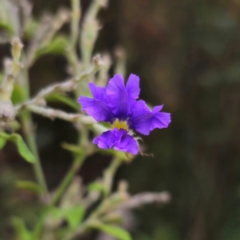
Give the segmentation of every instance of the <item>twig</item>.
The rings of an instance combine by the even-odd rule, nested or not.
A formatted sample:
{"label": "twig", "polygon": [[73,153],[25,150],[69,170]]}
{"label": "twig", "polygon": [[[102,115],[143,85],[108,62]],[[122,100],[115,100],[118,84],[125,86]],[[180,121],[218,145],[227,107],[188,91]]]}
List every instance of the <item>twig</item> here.
{"label": "twig", "polygon": [[82,114],[67,113],[63,111],[50,108],[40,107],[36,105],[29,105],[25,107],[32,112],[49,118],[53,120],[56,118],[58,118],[62,119],[66,121],[74,122],[78,122],[80,121],[84,123],[92,124],[95,123],[95,120],[90,117],[82,115]]}
{"label": "twig", "polygon": [[164,191],[160,193],[153,193],[147,192],[138,194],[130,198],[124,203],[119,206],[118,209],[119,210],[131,209],[139,207],[147,204],[156,203],[160,203],[164,204],[169,202],[171,199],[171,197],[169,193],[165,191]]}
{"label": "twig", "polygon": [[69,80],[67,80],[61,83],[57,83],[47,87],[39,92],[35,97],[30,100],[23,103],[15,107],[15,110],[18,111],[25,107],[25,106],[35,104],[40,101],[40,100],[45,98],[51,94],[51,93],[59,91],[62,92],[69,92],[74,90],[76,83],[83,81],[87,79],[91,76],[96,73],[103,64],[103,61],[102,61],[100,56],[98,55],[93,58],[93,66],[87,71],[83,73],[78,77],[73,78]]}

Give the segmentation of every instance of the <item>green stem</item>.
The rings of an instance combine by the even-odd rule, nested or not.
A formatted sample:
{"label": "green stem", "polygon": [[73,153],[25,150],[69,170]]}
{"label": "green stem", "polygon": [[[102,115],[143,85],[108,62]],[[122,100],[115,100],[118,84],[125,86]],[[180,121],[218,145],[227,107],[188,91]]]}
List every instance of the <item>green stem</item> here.
{"label": "green stem", "polygon": [[55,192],[50,202],[43,212],[43,214],[41,215],[37,224],[35,227],[34,232],[34,239],[39,239],[39,237],[43,228],[45,219],[49,211],[61,198],[65,192],[65,191],[72,181],[82,164],[86,156],[84,151],[81,155],[77,155],[74,160],[72,165],[65,176],[63,180]]}
{"label": "green stem", "polygon": [[50,203],[50,206],[52,206],[56,204],[60,199],[64,193],[67,188],[70,184],[81,166],[85,158],[85,154],[83,154],[75,158],[73,163],[68,172],[65,176],[63,180],[55,192]]}
{"label": "green stem", "polygon": [[[35,136],[33,128],[33,124],[30,112],[25,111],[20,114],[20,117],[22,124],[23,131],[30,149],[34,155],[36,160],[34,165],[33,166],[34,172],[38,183],[41,187],[42,188],[41,197],[43,197],[47,196],[48,192],[47,185],[44,176],[41,164],[37,147],[35,140]],[[30,95],[29,84],[29,80],[28,71],[29,70],[25,69],[24,74],[24,80],[23,84],[24,88],[24,94],[26,99],[28,99]]]}
{"label": "green stem", "polygon": [[90,227],[92,222],[98,221],[99,214],[101,214],[104,206],[104,209],[106,204],[110,200],[107,198],[111,191],[113,179],[116,172],[119,166],[121,165],[122,161],[120,158],[116,157],[112,160],[112,161],[108,168],[106,170],[104,174],[104,182],[106,189],[106,193],[105,198],[100,204],[90,215],[81,225],[77,230],[74,230],[69,232],[64,236],[62,240],[70,240],[77,236],[84,233]]}
{"label": "green stem", "polygon": [[109,166],[105,171],[104,174],[104,183],[106,190],[106,195],[109,195],[111,192],[112,185],[114,176],[119,166],[121,165],[122,161],[122,160],[117,157],[115,157],[112,161]]}
{"label": "green stem", "polygon": [[48,192],[47,186],[45,180],[39,156],[37,148],[35,141],[35,137],[33,129],[33,123],[31,117],[31,113],[29,112],[23,112],[20,116],[22,123],[22,127],[28,144],[30,149],[34,155],[35,157],[35,164],[33,164],[33,167],[38,184],[40,185],[42,189],[41,196],[42,197],[46,196]]}

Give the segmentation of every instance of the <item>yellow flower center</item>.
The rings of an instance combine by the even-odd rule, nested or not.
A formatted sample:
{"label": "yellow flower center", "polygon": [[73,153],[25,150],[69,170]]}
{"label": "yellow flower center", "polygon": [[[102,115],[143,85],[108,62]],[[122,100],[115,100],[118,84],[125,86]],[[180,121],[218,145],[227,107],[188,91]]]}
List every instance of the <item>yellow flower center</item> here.
{"label": "yellow flower center", "polygon": [[129,129],[128,123],[125,121],[120,121],[117,119],[116,119],[111,126],[113,127],[111,128],[114,128],[126,130],[128,131]]}

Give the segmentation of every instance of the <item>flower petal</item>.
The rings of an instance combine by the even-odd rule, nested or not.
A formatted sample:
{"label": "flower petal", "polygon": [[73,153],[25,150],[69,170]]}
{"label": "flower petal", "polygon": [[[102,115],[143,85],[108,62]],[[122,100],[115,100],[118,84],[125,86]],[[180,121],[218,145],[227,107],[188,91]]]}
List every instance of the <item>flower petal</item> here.
{"label": "flower petal", "polygon": [[106,88],[104,87],[99,87],[95,85],[95,84],[91,82],[91,83],[88,84],[89,87],[92,94],[94,98],[100,100],[105,101],[106,99]]}
{"label": "flower petal", "polygon": [[108,130],[110,131],[103,132],[101,135],[94,138],[93,143],[98,145],[99,148],[108,149],[112,148],[120,138],[121,136],[117,133],[120,131],[116,132],[115,130]]}
{"label": "flower petal", "polygon": [[82,111],[85,111],[88,115],[92,116],[95,120],[100,122],[101,121],[111,122],[111,124],[114,120],[114,115],[106,104],[106,103],[101,100],[89,98],[87,97],[82,96],[79,98],[79,102],[82,106]]}
{"label": "flower petal", "polygon": [[163,128],[167,128],[171,121],[171,118],[170,113],[160,112],[158,112],[162,109],[163,105],[154,107],[152,111],[149,109],[144,101],[140,100],[135,104],[134,109],[134,110],[129,121],[130,128],[131,128],[144,135],[149,135],[150,131],[151,131],[156,128],[162,129]]}
{"label": "flower petal", "polygon": [[133,109],[131,113],[130,118],[133,118],[143,114],[151,112],[150,111],[150,109],[149,108],[145,102],[146,101],[140,100],[138,101],[136,101],[133,107]]}
{"label": "flower petal", "polygon": [[103,133],[101,135],[94,138],[93,143],[98,145],[99,148],[108,149],[113,148],[116,150],[120,150],[126,152],[132,153],[133,154],[137,154],[139,150],[138,144],[137,142],[132,136],[128,135],[127,131],[123,130],[113,129],[114,130],[110,130]]}
{"label": "flower petal", "polygon": [[128,93],[128,94],[131,98],[136,99],[139,97],[140,92],[139,81],[140,81],[138,76],[134,74],[130,74],[130,75],[127,82],[126,89]]}
{"label": "flower petal", "polygon": [[139,147],[137,141],[131,136],[126,132],[124,135],[122,135],[121,139],[115,144],[114,149],[116,150],[120,150],[122,151],[131,153],[135,155],[136,154],[139,152]]}
{"label": "flower petal", "polygon": [[[132,106],[135,102],[135,100],[129,95],[127,90],[125,86],[124,85],[124,81],[123,77],[119,74],[116,74],[109,82],[106,88],[106,93],[108,100],[109,100],[108,105],[112,110],[114,112],[115,116],[121,120],[125,120],[129,115],[132,109]],[[131,83],[128,88],[131,89]]]}
{"label": "flower petal", "polygon": [[79,102],[82,106],[82,110],[86,112],[88,115],[92,116],[95,120],[100,121],[102,121],[113,122],[114,118],[114,116],[110,109],[107,105],[106,100],[106,89],[103,87],[99,87],[97,86],[93,83],[89,83],[88,85],[92,94],[94,98],[90,98],[86,97],[83,96],[79,98]]}

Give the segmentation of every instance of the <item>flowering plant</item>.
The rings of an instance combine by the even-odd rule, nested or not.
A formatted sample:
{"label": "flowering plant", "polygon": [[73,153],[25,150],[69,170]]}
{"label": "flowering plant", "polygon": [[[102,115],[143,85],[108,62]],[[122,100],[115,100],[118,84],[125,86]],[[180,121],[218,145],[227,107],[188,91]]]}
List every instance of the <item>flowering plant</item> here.
{"label": "flowering plant", "polygon": [[[126,181],[122,181],[118,184],[117,189],[113,191],[113,180],[118,167],[129,159],[125,152],[136,155],[140,150],[135,131],[146,136],[155,128],[166,128],[170,122],[170,113],[161,112],[162,106],[156,106],[151,111],[143,100],[138,100],[140,89],[138,76],[131,74],[125,87],[123,78],[124,72],[124,54],[118,54],[115,73],[118,73],[108,82],[108,72],[111,65],[111,59],[109,54],[97,55],[92,58],[93,48],[99,28],[99,24],[96,18],[98,11],[102,8],[107,6],[107,0],[94,0],[83,19],[83,27],[79,28],[81,13],[79,0],[71,0],[73,10],[62,9],[57,12],[56,16],[46,15],[40,20],[33,19],[31,12],[32,6],[27,0],[15,1],[3,0],[4,4],[0,3],[0,9],[6,12],[5,19],[0,18],[0,24],[5,26],[5,38],[0,41],[4,43],[11,41],[12,47],[12,58],[4,59],[4,73],[0,73],[0,149],[4,148],[5,144],[10,141],[16,145],[19,155],[34,166],[35,179],[17,181],[17,185],[22,191],[31,190],[37,196],[39,207],[37,213],[30,219],[23,215],[11,219],[15,230],[14,239],[25,240],[39,240],[44,239],[69,240],[88,234],[90,230],[96,229],[121,240],[131,240],[131,235],[119,223],[119,219],[125,219],[124,212],[136,207],[153,202],[167,203],[169,199],[168,192],[156,193],[143,193],[133,196],[129,194]],[[65,175],[56,188],[50,188],[46,181],[36,141],[34,123],[30,113],[37,114],[52,120],[56,118],[66,121],[71,122],[78,136],[77,140],[74,144],[64,143],[63,148],[72,154],[72,166],[66,171]],[[37,59],[48,54],[56,54],[64,56],[68,62],[68,79],[43,88],[35,96],[31,97],[29,89],[29,70],[35,63]],[[82,182],[78,175],[80,169],[89,156],[99,152],[99,148],[104,149],[100,154],[111,156],[111,163],[99,178],[86,186]],[[51,99],[67,105],[72,109],[71,113],[58,109],[50,108],[49,103]],[[70,22],[70,35],[65,35],[58,33],[62,26]],[[86,97],[88,93],[87,84],[91,79],[89,85],[93,98]],[[80,112],[80,108],[77,102],[78,97],[82,108],[90,117]],[[81,59],[77,53],[77,46],[78,42],[81,50]],[[93,141],[98,147],[92,144],[91,134],[97,135]],[[102,121],[110,123],[109,128],[101,124]],[[113,147],[114,151],[105,151]],[[27,44],[24,48],[23,39]],[[28,207],[24,212],[30,212]],[[18,132],[19,128],[24,137]]]}
{"label": "flowering plant", "polygon": [[99,122],[103,121],[111,123],[112,130],[108,130],[93,140],[93,143],[97,144],[99,148],[107,149],[112,148],[118,150],[135,154],[139,153],[139,146],[137,141],[134,137],[133,130],[145,135],[149,135],[150,132],[156,128],[167,128],[170,122],[170,113],[160,112],[164,105],[154,107],[151,111],[143,100],[137,100],[140,92],[139,81],[139,77],[133,74],[130,75],[125,88],[124,84],[124,80],[121,74],[116,74],[109,82],[106,88],[104,87],[98,87],[93,83],[89,83],[89,87],[93,96],[93,99],[86,97],[80,97],[79,102],[82,106],[82,110]]}

